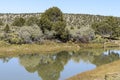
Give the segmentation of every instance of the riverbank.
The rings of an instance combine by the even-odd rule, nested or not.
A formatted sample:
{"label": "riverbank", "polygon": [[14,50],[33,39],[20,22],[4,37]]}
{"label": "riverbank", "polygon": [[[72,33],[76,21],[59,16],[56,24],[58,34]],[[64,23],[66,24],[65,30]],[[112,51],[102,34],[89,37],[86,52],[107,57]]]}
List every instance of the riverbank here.
{"label": "riverbank", "polygon": [[63,43],[48,42],[44,44],[26,44],[16,45],[14,44],[10,45],[12,44],[7,44],[2,42],[0,45],[0,55],[12,55],[27,54],[32,54],[39,53],[37,54],[42,53],[54,53],[62,51],[76,51],[80,49],[80,48],[77,44]]}
{"label": "riverbank", "polygon": [[102,43],[86,43],[82,44],[84,43],[79,43],[79,46],[82,48],[107,48],[120,47],[120,41],[115,42],[114,40],[114,42],[110,42]]}
{"label": "riverbank", "polygon": [[65,43],[58,43],[50,41],[44,42],[46,43],[38,44],[20,44],[22,45],[14,44],[9,44],[5,42],[1,41],[0,42],[0,55],[10,55],[27,54],[42,53],[54,53],[62,51],[77,51],[81,49],[91,49],[104,48],[108,48],[119,47],[119,44],[111,43],[104,44],[100,43],[75,43],[71,42]]}
{"label": "riverbank", "polygon": [[[75,76],[72,77],[67,80],[114,80],[112,79],[119,80],[120,80],[120,77],[119,79],[114,79],[119,77],[117,73],[120,73],[120,67],[119,69],[120,65],[119,62],[120,64],[120,59],[119,61],[111,62],[113,63],[106,64],[95,69],[90,71],[84,72]],[[111,78],[113,77],[109,75],[113,75],[117,77],[115,77]]]}

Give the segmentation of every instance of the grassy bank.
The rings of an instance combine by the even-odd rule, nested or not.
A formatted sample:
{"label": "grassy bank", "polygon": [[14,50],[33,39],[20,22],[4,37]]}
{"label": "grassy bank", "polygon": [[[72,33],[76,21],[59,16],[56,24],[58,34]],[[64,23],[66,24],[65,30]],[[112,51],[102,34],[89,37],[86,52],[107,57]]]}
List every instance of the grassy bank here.
{"label": "grassy bank", "polygon": [[120,47],[120,41],[116,41],[118,42],[112,42],[100,43],[83,43],[85,44],[81,43],[78,45],[82,48],[105,48],[116,47]]}
{"label": "grassy bank", "polygon": [[[68,79],[69,80],[105,80],[105,75],[109,74],[116,73],[120,72],[120,63],[119,65],[120,61],[119,59],[119,61],[115,61],[115,62],[104,65],[97,68],[93,70],[85,72],[82,73]],[[111,79],[110,78],[110,80],[111,80]]]}
{"label": "grassy bank", "polygon": [[3,42],[1,42],[0,47],[0,55],[6,55],[7,53],[7,55],[22,54],[26,54],[41,53],[51,53],[63,51],[65,50],[66,51],[75,51],[80,49],[80,47],[76,44],[62,43],[48,42],[47,43],[38,45],[39,44],[28,44],[16,45],[12,45],[4,43],[4,44],[3,46]]}
{"label": "grassy bank", "polygon": [[120,45],[113,43],[108,43],[104,45],[105,44],[99,43],[69,43],[71,42],[67,43],[57,43],[50,41],[46,41],[45,43],[41,44],[23,44],[19,45],[15,44],[9,44],[5,42],[1,41],[0,42],[0,55],[6,55],[7,53],[7,55],[11,54],[9,55],[16,54],[26,54],[41,53],[53,53],[62,51],[66,50],[64,51],[76,51],[80,49],[87,49],[91,48],[89,49],[94,48],[92,49],[101,48],[106,48],[113,47],[117,47]]}

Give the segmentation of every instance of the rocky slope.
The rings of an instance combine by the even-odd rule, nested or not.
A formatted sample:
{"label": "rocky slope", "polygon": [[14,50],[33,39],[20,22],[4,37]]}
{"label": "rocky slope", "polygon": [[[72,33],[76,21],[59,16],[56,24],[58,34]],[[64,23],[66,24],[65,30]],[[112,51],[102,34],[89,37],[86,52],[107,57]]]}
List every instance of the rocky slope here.
{"label": "rocky slope", "polygon": [[[64,19],[66,20],[67,24],[67,26],[72,27],[70,26],[75,27],[77,27],[88,26],[92,24],[92,23],[97,21],[97,22],[105,19],[106,18],[108,17],[104,16],[96,15],[82,14],[64,14]],[[4,23],[9,24],[11,24],[15,17],[22,17],[26,19],[33,16],[39,18],[40,18],[41,13],[28,13],[14,14],[10,13],[6,14],[2,14],[1,12],[0,17],[0,21],[1,19]],[[118,18],[119,19],[120,21],[120,18]]]}

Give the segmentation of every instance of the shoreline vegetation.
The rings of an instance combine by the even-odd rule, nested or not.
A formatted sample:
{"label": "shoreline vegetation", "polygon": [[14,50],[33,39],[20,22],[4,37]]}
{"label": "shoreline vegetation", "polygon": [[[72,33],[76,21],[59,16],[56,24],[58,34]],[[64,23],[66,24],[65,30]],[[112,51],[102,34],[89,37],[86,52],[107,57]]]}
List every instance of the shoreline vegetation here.
{"label": "shoreline vegetation", "polygon": [[13,55],[28,54],[38,54],[42,53],[40,54],[46,53],[44,54],[54,53],[62,51],[76,51],[80,49],[80,48],[77,44],[71,43],[73,44],[67,43],[57,43],[49,41],[46,42],[41,44],[33,44],[35,43],[31,44],[22,44],[20,45],[16,44],[12,44],[12,45],[5,42],[2,42],[1,40],[0,45],[0,55]]}
{"label": "shoreline vegetation", "polygon": [[43,53],[47,54],[52,53],[54,53],[62,51],[76,51],[84,49],[100,49],[104,48],[102,49],[109,48],[114,48],[118,47],[119,49],[120,45],[119,44],[115,44],[115,42],[109,42],[105,44],[101,43],[75,43],[71,42],[65,43],[58,43],[51,41],[47,41],[44,43],[38,44],[32,43],[34,44],[20,44],[22,45],[14,44],[10,44],[3,41],[0,41],[0,55],[12,55],[27,54],[34,54],[39,53],[37,54]]}

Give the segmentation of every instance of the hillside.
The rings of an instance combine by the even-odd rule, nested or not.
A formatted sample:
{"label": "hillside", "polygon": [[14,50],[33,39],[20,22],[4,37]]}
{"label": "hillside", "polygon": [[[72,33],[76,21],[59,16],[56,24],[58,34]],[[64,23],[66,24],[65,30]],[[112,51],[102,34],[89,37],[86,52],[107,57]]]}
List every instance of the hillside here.
{"label": "hillside", "polygon": [[[64,14],[64,19],[66,20],[67,24],[67,26],[72,27],[72,26],[74,27],[78,27],[81,26],[79,27],[86,26],[90,26],[93,22],[97,22],[105,19],[109,16],[92,15],[86,14]],[[0,16],[0,21],[1,19],[4,23],[9,24],[7,23],[11,24],[14,20],[16,17],[22,17],[26,19],[33,16],[39,18],[40,18],[41,14],[42,13],[28,13],[14,14],[10,13],[6,14],[8,13],[4,14],[1,13]],[[119,19],[120,21],[120,18],[118,18]]]}
{"label": "hillside", "polygon": [[[32,17],[37,18],[35,19],[40,19],[42,13],[28,13],[14,14],[10,13],[6,14],[2,14],[1,12],[0,17],[0,22],[4,23],[2,24],[4,25],[0,25],[0,40],[2,40],[12,43],[31,43],[33,41],[41,41],[41,39],[46,39],[53,38],[54,32],[50,31],[47,31],[47,33],[43,34],[41,30],[40,31],[39,26],[36,25],[32,26],[25,25],[21,27],[15,26],[12,25],[16,18],[22,18],[26,21],[30,19]],[[63,17],[66,22],[66,28],[68,29],[70,36],[70,40],[80,42],[78,41],[83,42],[87,42],[93,40],[93,39],[95,36],[95,32],[91,27],[92,24],[96,22],[100,22],[103,21],[109,17],[109,16],[92,15],[86,14],[63,14]],[[116,17],[119,22],[120,22],[120,18],[118,17]],[[7,24],[7,28],[5,27]],[[8,32],[10,33],[5,33]],[[101,41],[100,38],[99,40]],[[31,21],[30,23],[32,23]]]}

